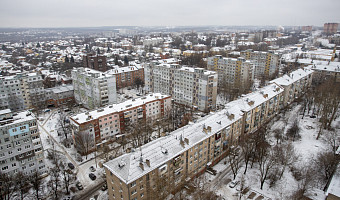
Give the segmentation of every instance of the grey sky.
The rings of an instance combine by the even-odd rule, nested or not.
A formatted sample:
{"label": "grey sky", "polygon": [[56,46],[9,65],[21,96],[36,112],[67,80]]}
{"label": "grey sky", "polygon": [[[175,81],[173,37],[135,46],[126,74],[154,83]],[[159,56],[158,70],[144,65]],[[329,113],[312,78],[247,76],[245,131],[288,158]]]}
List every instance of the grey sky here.
{"label": "grey sky", "polygon": [[340,0],[209,0],[110,0],[0,0],[0,27],[81,27],[130,25],[131,26],[166,26],[189,25],[300,25],[322,25],[326,22],[340,22]]}

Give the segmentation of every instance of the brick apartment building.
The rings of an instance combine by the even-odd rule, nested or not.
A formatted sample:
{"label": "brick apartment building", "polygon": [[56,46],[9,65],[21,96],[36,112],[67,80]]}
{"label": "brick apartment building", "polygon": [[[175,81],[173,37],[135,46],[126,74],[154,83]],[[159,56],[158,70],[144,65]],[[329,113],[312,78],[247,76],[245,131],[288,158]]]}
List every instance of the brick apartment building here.
{"label": "brick apartment building", "polygon": [[106,59],[106,56],[90,54],[87,54],[87,55],[83,57],[83,60],[84,68],[88,68],[97,70],[98,71],[104,72],[108,70]]}

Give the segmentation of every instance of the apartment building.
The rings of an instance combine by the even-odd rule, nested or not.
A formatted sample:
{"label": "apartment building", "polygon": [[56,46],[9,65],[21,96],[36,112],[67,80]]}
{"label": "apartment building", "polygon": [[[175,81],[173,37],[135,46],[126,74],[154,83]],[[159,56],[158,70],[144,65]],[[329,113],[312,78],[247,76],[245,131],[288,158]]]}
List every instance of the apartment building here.
{"label": "apartment building", "polygon": [[9,108],[13,111],[18,111],[26,109],[36,108],[40,108],[44,103],[44,89],[42,76],[39,74],[34,72],[34,73],[25,72],[23,73],[18,73],[13,76],[8,76],[0,77],[0,109],[5,109]]}
{"label": "apartment building", "polygon": [[[308,88],[310,88],[312,83],[313,75],[313,70],[307,67],[303,68],[305,69],[299,69],[292,72],[274,80],[270,81],[270,83],[275,83],[279,85],[284,88],[283,99],[283,106],[285,106],[289,104],[306,92]],[[339,76],[340,74],[340,69],[339,71]]]}
{"label": "apartment building", "polygon": [[338,23],[325,23],[324,25],[323,32],[327,34],[333,34],[337,33],[338,25]]}
{"label": "apartment building", "polygon": [[140,122],[148,119],[155,120],[170,113],[172,104],[170,96],[157,93],[153,94],[150,94],[144,97],[139,98],[126,101],[122,103],[110,105],[99,109],[84,113],[81,113],[74,116],[70,117],[71,122],[73,131],[73,135],[77,132],[84,132],[90,134],[92,133],[96,144],[104,143],[110,140],[113,140],[123,135],[127,126],[131,126]]}
{"label": "apartment building", "polygon": [[192,107],[199,109],[197,110],[206,111],[212,110],[216,107],[217,85],[217,81],[218,77],[217,72],[209,71],[205,70],[202,68],[194,68],[183,66],[176,64],[161,64],[157,61],[145,66],[145,77],[147,86],[145,87],[151,92],[155,92],[170,95],[174,99],[175,103],[181,104]]}
{"label": "apartment building", "polygon": [[307,68],[311,69],[314,71],[313,76],[313,82],[321,82],[326,78],[333,78],[335,82],[340,82],[340,62],[326,61],[316,60],[318,61],[313,60],[315,61],[311,61],[309,66]]}
{"label": "apartment building", "polygon": [[0,110],[0,156],[0,168],[2,173],[7,173],[12,174],[16,173],[20,171],[28,175],[38,170],[41,174],[47,172],[45,167],[43,149],[36,120],[28,111],[14,113],[9,109],[4,110]]}
{"label": "apartment building", "polygon": [[274,75],[279,69],[279,55],[275,53],[265,52],[259,51],[245,50],[247,51],[242,51],[240,55],[247,60],[250,60],[254,65],[254,77],[257,78],[261,78],[261,76],[270,77]]}
{"label": "apartment building", "polygon": [[73,85],[63,85],[61,86],[50,88],[45,89],[45,99],[47,106],[51,106],[58,107],[62,105],[66,105],[70,103],[74,103],[74,94]]}
{"label": "apartment building", "polygon": [[116,85],[117,89],[132,86],[135,84],[136,84],[136,80],[138,79],[143,82],[144,82],[144,67],[140,65],[136,65],[134,66],[130,66],[124,67],[114,66],[114,68],[106,72],[107,74],[114,75],[116,78]]}
{"label": "apartment building", "polygon": [[72,70],[71,74],[73,81],[74,93],[75,99],[78,104],[82,104],[85,107],[89,109],[93,109],[101,107],[107,105],[111,104],[116,103],[117,94],[116,93],[116,80],[114,75],[107,74],[102,72],[87,68],[81,68],[83,67]]}
{"label": "apartment building", "polygon": [[83,56],[83,63],[85,68],[88,68],[103,72],[107,71],[108,69],[106,60],[106,56],[100,55],[88,54],[85,56]]}
{"label": "apartment building", "polygon": [[241,87],[247,84],[249,84],[249,82],[253,80],[253,69],[254,71],[253,63],[241,57],[237,58],[229,58],[223,57],[219,55],[214,55],[216,56],[210,57],[207,60],[207,64],[208,70],[217,71],[218,73],[218,83],[220,84],[224,82],[228,83],[235,87]]}
{"label": "apartment building", "polygon": [[165,191],[168,192],[176,191],[182,183],[204,172],[208,166],[212,166],[224,158],[232,146],[237,144],[239,137],[244,133],[250,133],[260,126],[260,122],[256,124],[256,118],[262,122],[271,118],[279,108],[283,88],[275,84],[271,84],[254,93],[227,104],[225,109],[205,117],[193,124],[188,125],[177,130],[166,136],[153,141],[130,153],[121,156],[104,164],[108,189],[109,199],[131,199],[135,200],[148,199],[165,199],[166,195]]}

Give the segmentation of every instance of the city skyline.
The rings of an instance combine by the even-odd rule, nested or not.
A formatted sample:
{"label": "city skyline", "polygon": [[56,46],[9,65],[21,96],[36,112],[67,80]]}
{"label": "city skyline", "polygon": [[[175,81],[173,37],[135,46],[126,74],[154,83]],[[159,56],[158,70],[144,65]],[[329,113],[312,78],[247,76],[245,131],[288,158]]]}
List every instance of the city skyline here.
{"label": "city skyline", "polygon": [[282,1],[258,0],[226,1],[217,0],[213,2],[197,1],[189,0],[182,2],[176,0],[171,2],[163,2],[152,0],[143,1],[113,2],[105,0],[96,1],[95,3],[86,0],[82,1],[76,0],[71,2],[63,0],[59,1],[46,1],[38,0],[28,1],[16,0],[12,1],[4,0],[0,4],[0,16],[3,20],[0,23],[0,27],[35,27],[39,28],[70,27],[89,27],[112,26],[198,26],[215,25],[219,26],[238,25],[250,25],[261,26],[265,25],[274,26],[293,26],[310,25],[321,26],[325,23],[330,22],[340,22],[340,16],[336,10],[340,5],[340,1],[333,0],[317,1],[309,1],[305,0],[297,1],[290,0]]}

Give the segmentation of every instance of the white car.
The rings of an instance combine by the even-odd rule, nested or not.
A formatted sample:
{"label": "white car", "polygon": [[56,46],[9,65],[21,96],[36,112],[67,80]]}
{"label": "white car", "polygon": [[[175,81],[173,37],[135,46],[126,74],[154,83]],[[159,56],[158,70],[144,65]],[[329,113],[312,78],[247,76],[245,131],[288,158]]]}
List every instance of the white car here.
{"label": "white car", "polygon": [[230,188],[234,188],[239,182],[240,181],[233,181],[231,182],[230,182],[229,186]]}

